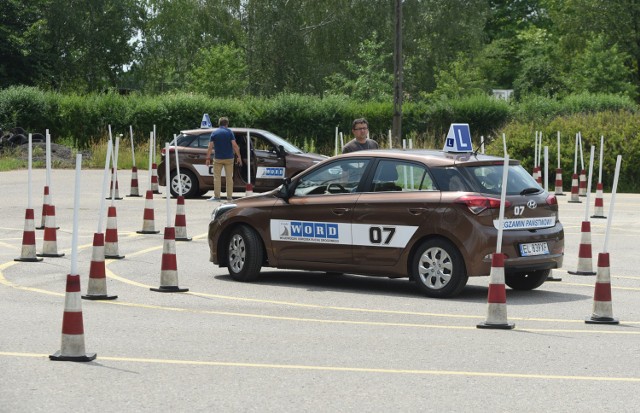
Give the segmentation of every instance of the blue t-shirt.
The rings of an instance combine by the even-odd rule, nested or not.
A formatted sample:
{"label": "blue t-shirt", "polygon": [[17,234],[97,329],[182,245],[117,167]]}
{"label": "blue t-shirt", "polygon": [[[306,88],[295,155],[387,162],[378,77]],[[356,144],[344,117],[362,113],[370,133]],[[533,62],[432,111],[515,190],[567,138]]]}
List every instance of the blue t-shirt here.
{"label": "blue t-shirt", "polygon": [[234,154],[233,147],[231,142],[235,141],[235,137],[232,131],[226,127],[222,126],[212,132],[210,139],[214,144],[214,159],[234,159]]}

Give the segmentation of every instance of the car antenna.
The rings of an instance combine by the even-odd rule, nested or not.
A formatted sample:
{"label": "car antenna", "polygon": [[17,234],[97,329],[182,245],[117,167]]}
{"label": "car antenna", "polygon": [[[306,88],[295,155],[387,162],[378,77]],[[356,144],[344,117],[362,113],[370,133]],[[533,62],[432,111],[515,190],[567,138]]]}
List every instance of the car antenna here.
{"label": "car antenna", "polygon": [[477,157],[477,154],[480,149],[484,144],[485,143],[485,139],[483,135],[482,138],[482,139],[479,145],[473,153],[472,155],[475,157]]}

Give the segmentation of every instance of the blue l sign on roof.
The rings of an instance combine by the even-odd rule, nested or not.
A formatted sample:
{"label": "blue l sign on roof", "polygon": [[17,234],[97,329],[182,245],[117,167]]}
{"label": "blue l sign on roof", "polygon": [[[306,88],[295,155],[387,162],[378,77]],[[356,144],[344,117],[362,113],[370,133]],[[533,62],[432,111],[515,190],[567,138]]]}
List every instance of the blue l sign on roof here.
{"label": "blue l sign on roof", "polygon": [[471,138],[469,124],[451,124],[444,146],[443,151],[448,152],[471,152],[473,151]]}

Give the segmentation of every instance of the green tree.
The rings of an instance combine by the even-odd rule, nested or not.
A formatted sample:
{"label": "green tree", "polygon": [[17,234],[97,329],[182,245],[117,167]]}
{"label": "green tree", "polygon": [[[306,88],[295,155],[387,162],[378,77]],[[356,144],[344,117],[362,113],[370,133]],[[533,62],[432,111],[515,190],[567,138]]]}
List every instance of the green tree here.
{"label": "green tree", "polygon": [[486,84],[486,80],[482,75],[480,69],[476,66],[463,54],[458,54],[457,59],[449,64],[446,69],[441,69],[435,74],[436,84],[436,89],[425,97],[436,100],[456,99],[481,94],[485,94],[489,91]]}
{"label": "green tree", "polygon": [[562,79],[562,70],[556,62],[556,50],[553,37],[547,30],[533,27],[518,34],[518,38],[522,46],[518,54],[521,62],[521,68],[514,82],[514,90],[518,96],[523,96],[532,94],[549,97],[553,97],[562,92],[565,88]]}
{"label": "green tree", "polygon": [[373,32],[370,39],[363,41],[357,54],[357,61],[348,60],[344,62],[348,74],[337,73],[327,77],[326,81],[328,85],[327,94],[343,94],[359,100],[371,100],[382,101],[391,99],[393,95],[393,76],[386,69],[393,53],[383,51],[384,43],[377,40],[377,33]]}
{"label": "green tree", "polygon": [[238,97],[244,94],[248,85],[247,74],[244,51],[236,47],[232,44],[227,45],[213,46],[207,49],[201,50],[196,57],[196,63],[187,74],[187,87],[190,91],[202,93],[206,94],[212,97]]}

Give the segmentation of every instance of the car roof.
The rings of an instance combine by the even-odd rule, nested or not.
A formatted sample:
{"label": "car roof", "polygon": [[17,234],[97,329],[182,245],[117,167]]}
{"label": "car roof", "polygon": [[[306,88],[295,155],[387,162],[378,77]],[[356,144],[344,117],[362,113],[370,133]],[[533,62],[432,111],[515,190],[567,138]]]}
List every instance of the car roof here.
{"label": "car roof", "polygon": [[[182,134],[193,135],[198,135],[206,133],[210,133],[219,128],[199,128],[197,129],[182,130],[180,131]],[[230,127],[229,129],[236,133],[256,132],[269,133],[266,131],[261,129],[253,128],[246,128]]]}
{"label": "car roof", "polygon": [[[470,166],[502,163],[504,158],[495,156],[482,154],[446,152],[440,150],[426,149],[378,149],[374,150],[366,150],[348,153],[338,156],[343,157],[369,157],[401,159],[411,161],[411,160],[424,162],[431,166],[438,166],[442,167],[458,165]],[[519,164],[518,161],[510,159],[509,165]]]}

